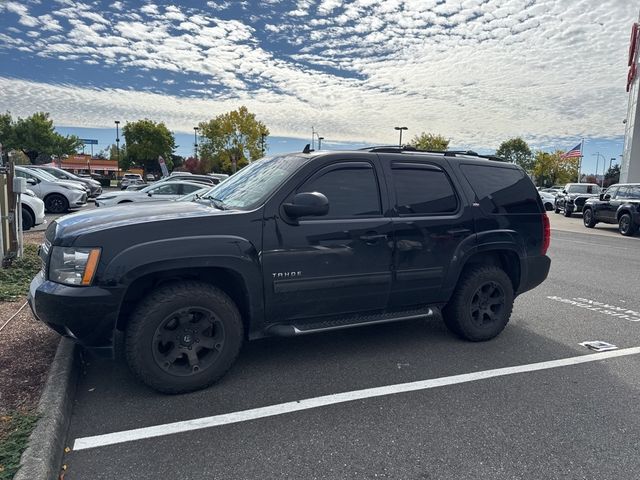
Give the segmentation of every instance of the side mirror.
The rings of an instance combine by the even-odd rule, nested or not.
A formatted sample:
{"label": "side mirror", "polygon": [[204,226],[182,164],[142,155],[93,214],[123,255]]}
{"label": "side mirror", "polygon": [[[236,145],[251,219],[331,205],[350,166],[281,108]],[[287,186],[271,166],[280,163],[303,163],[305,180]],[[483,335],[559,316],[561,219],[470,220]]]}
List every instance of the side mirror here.
{"label": "side mirror", "polygon": [[295,195],[292,202],[283,204],[283,208],[286,215],[293,219],[295,219],[306,216],[322,216],[327,214],[329,210],[329,202],[326,196],[318,192],[303,192]]}
{"label": "side mirror", "polygon": [[39,182],[36,179],[32,178],[27,178],[26,181],[27,184],[31,185],[35,185]]}
{"label": "side mirror", "polygon": [[152,192],[149,192],[147,193],[148,197],[152,197],[153,196]]}
{"label": "side mirror", "polygon": [[567,194],[568,193],[566,189],[563,189],[562,192],[563,194]]}
{"label": "side mirror", "polygon": [[605,201],[607,201],[611,199],[611,195],[609,194],[601,194],[601,198]]}

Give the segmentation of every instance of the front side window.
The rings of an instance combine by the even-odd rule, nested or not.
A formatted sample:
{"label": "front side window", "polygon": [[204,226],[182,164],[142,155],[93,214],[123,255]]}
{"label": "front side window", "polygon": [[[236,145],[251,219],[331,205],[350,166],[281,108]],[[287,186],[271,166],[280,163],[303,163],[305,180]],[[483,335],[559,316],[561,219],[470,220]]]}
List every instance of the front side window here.
{"label": "front side window", "polygon": [[457,209],[458,203],[455,193],[448,177],[443,171],[416,167],[392,168],[393,183],[395,187],[397,203],[396,207],[399,215],[424,215],[454,213]]}
{"label": "front side window", "polygon": [[329,213],[323,218],[346,218],[381,215],[381,205],[378,184],[374,169],[370,166],[364,167],[344,165],[314,176],[301,187],[297,192],[318,192],[324,194],[329,202]]}
{"label": "front side window", "polygon": [[165,184],[149,190],[149,193],[152,193],[154,195],[179,195],[179,189],[180,185],[176,184]]}
{"label": "front side window", "polygon": [[184,184],[182,185],[183,189],[182,194],[188,194],[202,189],[202,187],[188,184]]}

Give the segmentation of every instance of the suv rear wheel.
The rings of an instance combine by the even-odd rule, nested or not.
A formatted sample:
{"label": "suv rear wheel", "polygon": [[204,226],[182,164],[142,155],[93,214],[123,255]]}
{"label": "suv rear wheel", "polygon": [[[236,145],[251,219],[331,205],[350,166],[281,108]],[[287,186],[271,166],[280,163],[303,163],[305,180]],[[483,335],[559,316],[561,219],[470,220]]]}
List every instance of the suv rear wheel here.
{"label": "suv rear wheel", "polygon": [[472,341],[483,341],[491,339],[498,335],[506,326],[510,318],[514,300],[513,287],[510,279],[506,273],[498,267],[492,266],[476,266],[464,272],[452,297],[443,311],[444,320],[447,327],[453,332],[463,338]]}
{"label": "suv rear wheel", "polygon": [[595,220],[595,217],[591,208],[587,208],[589,209],[584,209],[583,214],[583,222],[586,228],[594,228],[597,223]]}
{"label": "suv rear wheel", "polygon": [[638,228],[633,222],[631,215],[627,213],[625,213],[620,216],[619,221],[619,231],[622,235],[627,236],[633,236],[637,232]]}
{"label": "suv rear wheel", "polygon": [[235,361],[243,342],[243,323],[236,305],[224,292],[208,284],[197,282],[183,282],[160,287],[142,300],[133,313],[126,330],[125,343],[127,362],[136,376],[151,388],[164,393],[183,393],[207,387],[223,376]]}

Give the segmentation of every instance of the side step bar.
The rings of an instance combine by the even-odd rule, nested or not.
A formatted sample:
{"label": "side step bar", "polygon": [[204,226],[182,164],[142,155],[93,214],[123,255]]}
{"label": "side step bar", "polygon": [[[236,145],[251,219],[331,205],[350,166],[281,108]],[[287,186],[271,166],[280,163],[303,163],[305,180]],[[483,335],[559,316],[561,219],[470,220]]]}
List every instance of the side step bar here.
{"label": "side step bar", "polygon": [[271,326],[266,330],[269,334],[277,336],[294,336],[338,330],[363,326],[426,318],[434,316],[434,309],[430,308],[425,309],[400,312],[393,314],[378,314],[355,317],[304,324],[279,324]]}

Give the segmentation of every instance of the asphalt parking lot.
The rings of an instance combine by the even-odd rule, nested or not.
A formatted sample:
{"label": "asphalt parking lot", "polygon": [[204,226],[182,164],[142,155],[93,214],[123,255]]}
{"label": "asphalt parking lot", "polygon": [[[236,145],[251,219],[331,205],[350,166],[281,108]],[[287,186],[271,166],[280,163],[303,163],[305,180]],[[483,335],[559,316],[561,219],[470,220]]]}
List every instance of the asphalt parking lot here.
{"label": "asphalt parking lot", "polygon": [[[553,260],[550,276],[543,285],[517,299],[510,325],[498,338],[486,343],[467,343],[450,335],[439,319],[374,326],[304,337],[263,339],[246,345],[236,365],[216,386],[188,395],[168,396],[155,393],[133,379],[124,364],[86,357],[67,441],[74,449],[65,456],[65,480],[126,478],[237,479],[293,478],[502,479],[573,479],[638,478],[640,463],[640,305],[637,292],[640,237],[624,238],[613,227],[583,228],[579,216],[569,219],[550,213],[553,231],[550,255]],[[620,347],[614,354],[591,352],[578,343],[590,340],[604,340]],[[382,390],[352,393],[384,386]]]}

